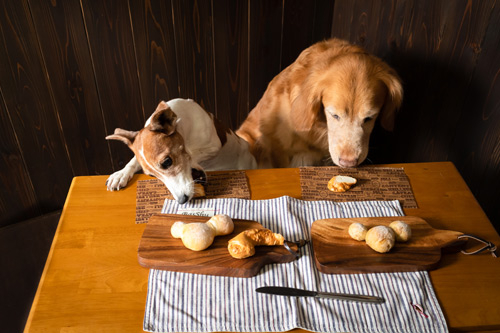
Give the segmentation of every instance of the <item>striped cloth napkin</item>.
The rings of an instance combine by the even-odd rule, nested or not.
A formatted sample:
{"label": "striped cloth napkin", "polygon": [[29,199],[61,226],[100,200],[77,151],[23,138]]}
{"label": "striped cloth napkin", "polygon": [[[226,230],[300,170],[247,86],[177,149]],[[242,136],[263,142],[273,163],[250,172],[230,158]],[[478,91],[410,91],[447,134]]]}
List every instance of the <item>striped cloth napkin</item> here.
{"label": "striped cloth napkin", "polygon": [[[208,332],[221,331],[244,332],[271,332],[286,331],[296,328],[319,332],[448,332],[447,325],[437,300],[427,272],[356,274],[323,274],[316,269],[310,244],[301,249],[303,255],[296,261],[285,264],[266,265],[257,276],[250,278],[235,278],[173,272],[150,269],[147,298],[143,327],[146,332]],[[266,227],[283,235],[288,240],[310,239],[310,226],[316,220],[327,218],[337,218],[383,216],[402,216],[403,212],[398,201],[370,201],[356,202],[304,201],[288,197],[281,197],[271,200],[218,199],[204,200],[195,200],[187,204],[189,208],[214,210],[216,214],[227,214],[234,218],[254,220]],[[285,297],[256,293],[255,289],[264,286],[286,286],[318,291],[375,295],[384,297],[387,301],[380,305],[303,297]],[[174,201],[166,199],[162,213],[177,213],[180,206]],[[411,304],[418,304],[423,309],[423,313],[417,311]]]}

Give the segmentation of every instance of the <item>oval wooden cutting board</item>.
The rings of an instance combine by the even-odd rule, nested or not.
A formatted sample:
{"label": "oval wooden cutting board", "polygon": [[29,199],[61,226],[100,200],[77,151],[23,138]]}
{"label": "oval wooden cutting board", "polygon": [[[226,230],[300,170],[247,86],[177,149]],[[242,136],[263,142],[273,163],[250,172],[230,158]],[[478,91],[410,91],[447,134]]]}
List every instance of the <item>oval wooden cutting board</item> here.
{"label": "oval wooden cutting board", "polygon": [[[456,238],[463,234],[456,231],[441,230],[433,229],[424,219],[413,216],[403,216],[401,217],[383,217],[324,219],[313,222],[311,229],[311,236],[316,266],[321,272],[329,274],[345,274],[414,271],[435,269],[441,257],[441,249],[448,246],[459,243],[466,243]],[[349,236],[348,229],[351,223],[358,222],[369,228],[378,225],[387,225],[396,220],[400,220],[410,225],[412,232],[412,238],[406,243],[397,242],[389,252],[381,254],[373,250],[363,241],[356,241]]]}
{"label": "oval wooden cutting board", "polygon": [[[209,217],[169,214],[159,214],[151,216],[143,233],[138,250],[138,260],[141,266],[149,268],[179,272],[235,277],[251,277],[257,275],[261,268],[265,265],[273,263],[285,263],[293,261],[297,258],[282,246],[257,246],[255,256],[243,259],[234,259],[228,252],[227,245],[229,240],[245,230],[264,227],[260,224],[254,221],[233,219],[236,229],[229,235],[215,237],[214,243],[204,251],[193,251],[186,248],[180,239],[172,238],[170,231],[172,224],[177,221],[182,221],[187,223],[208,221]],[[298,251],[297,245],[293,243],[287,243],[293,251]]]}

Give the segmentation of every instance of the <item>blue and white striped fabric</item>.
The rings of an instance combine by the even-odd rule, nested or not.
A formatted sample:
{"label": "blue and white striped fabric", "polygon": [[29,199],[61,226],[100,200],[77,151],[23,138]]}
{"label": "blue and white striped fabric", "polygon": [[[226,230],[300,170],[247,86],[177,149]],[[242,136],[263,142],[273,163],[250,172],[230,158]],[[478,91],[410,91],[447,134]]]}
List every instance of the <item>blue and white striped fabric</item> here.
{"label": "blue and white striped fabric", "polygon": [[[154,270],[150,272],[144,322],[144,330],[152,332],[207,332],[222,331],[245,332],[286,331],[296,328],[319,332],[447,332],[447,326],[427,272],[362,274],[322,274],[315,268],[311,246],[301,249],[303,254],[298,260],[285,264],[276,264],[265,266],[258,275],[252,278],[240,278],[222,277]],[[398,201],[333,202],[329,201],[304,201],[288,197],[269,200],[217,199],[192,201],[187,205],[194,208],[214,208],[217,214],[227,214],[234,218],[255,220],[289,240],[310,239],[310,226],[315,220],[327,218],[382,216],[402,216],[403,212]],[[387,301],[380,305],[324,299],[276,296],[255,293],[255,289],[262,286],[283,286],[331,292],[369,294],[383,296]],[[179,206],[175,201],[166,200],[162,213],[176,213]],[[415,310],[409,303],[416,303],[423,307],[425,316]]]}

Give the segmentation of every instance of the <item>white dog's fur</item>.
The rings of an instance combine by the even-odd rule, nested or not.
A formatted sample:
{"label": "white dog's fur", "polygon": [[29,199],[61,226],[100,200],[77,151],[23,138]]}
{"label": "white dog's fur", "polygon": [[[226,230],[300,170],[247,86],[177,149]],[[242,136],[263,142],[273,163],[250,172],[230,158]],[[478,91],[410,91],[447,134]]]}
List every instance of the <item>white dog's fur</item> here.
{"label": "white dog's fur", "polygon": [[253,169],[257,167],[255,159],[250,153],[248,143],[239,137],[232,131],[221,126],[213,116],[192,100],[180,99],[176,99],[166,102],[161,102],[151,117],[147,120],[144,128],[137,132],[116,129],[114,134],[105,138],[109,140],[119,140],[127,144],[135,155],[124,168],[110,175],[106,183],[109,191],[118,190],[126,186],[134,174],[142,169],[146,173],[156,177],[164,183],[177,201],[183,203],[191,199],[194,193],[193,170],[200,174],[205,170]]}

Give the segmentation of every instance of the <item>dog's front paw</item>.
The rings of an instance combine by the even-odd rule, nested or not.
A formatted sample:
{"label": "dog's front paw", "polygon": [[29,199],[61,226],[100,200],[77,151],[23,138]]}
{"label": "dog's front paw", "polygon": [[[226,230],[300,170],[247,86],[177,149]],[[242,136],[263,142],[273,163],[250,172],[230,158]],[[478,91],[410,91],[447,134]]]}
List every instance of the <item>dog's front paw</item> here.
{"label": "dog's front paw", "polygon": [[121,189],[125,187],[133,176],[134,173],[132,173],[128,172],[124,169],[121,170],[116,172],[110,175],[106,182],[107,190],[110,191],[116,191]]}

